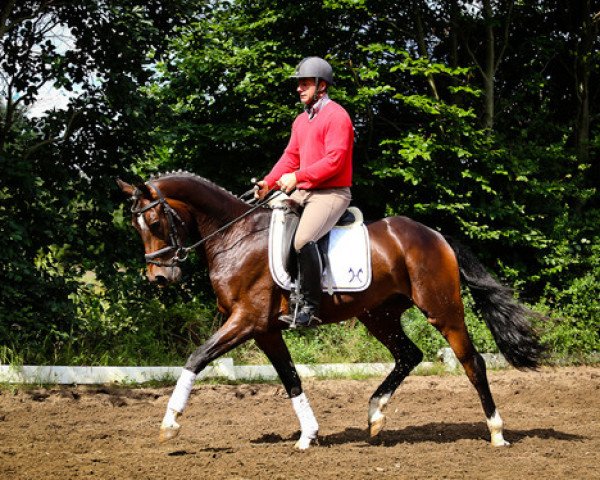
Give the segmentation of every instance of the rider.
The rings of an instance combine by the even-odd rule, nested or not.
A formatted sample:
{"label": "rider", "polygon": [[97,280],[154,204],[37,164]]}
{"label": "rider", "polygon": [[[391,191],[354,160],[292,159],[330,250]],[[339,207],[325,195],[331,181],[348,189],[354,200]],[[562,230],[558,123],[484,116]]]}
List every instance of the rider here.
{"label": "rider", "polygon": [[321,262],[316,242],[332,228],[347,208],[351,199],[350,187],[352,183],[352,159],[354,135],[352,122],[346,110],[328,97],[328,87],[333,84],[333,71],[331,65],[321,57],[306,57],[300,62],[291,78],[296,78],[298,82],[297,91],[305,109],[294,121],[289,142],[283,154],[267,176],[258,183],[257,198],[263,198],[272,188],[278,188],[286,193],[292,192],[290,197],[304,208],[294,241],[298,262],[298,274],[295,293],[290,296],[290,315],[283,315],[280,319],[295,326],[308,326],[318,319],[321,296]]}

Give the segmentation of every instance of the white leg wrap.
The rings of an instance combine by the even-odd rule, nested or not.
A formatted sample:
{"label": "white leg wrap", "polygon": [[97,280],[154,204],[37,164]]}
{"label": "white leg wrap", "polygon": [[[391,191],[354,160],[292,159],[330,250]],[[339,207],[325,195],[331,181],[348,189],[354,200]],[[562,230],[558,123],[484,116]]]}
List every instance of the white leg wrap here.
{"label": "white leg wrap", "polygon": [[392,396],[388,394],[384,394],[378,401],[377,408],[373,411],[371,416],[368,421],[372,424],[379,421],[386,417],[383,413],[384,409],[388,403],[391,397]]}
{"label": "white leg wrap", "polygon": [[383,429],[385,425],[386,418],[383,411],[389,401],[391,397],[391,394],[385,394],[375,401],[372,399],[369,406],[369,428],[371,437],[377,436]]}
{"label": "white leg wrap", "polygon": [[312,440],[317,439],[318,428],[318,424],[312,409],[309,404],[308,400],[304,393],[292,398],[292,404],[300,423],[301,431],[301,436],[295,446],[297,449],[304,450],[309,448]]}
{"label": "white leg wrap", "polygon": [[503,433],[503,421],[500,416],[497,409],[492,416],[487,419],[487,424],[491,434],[491,445],[497,447],[508,446],[511,444],[504,440]]}
{"label": "white leg wrap", "polygon": [[167,410],[171,409],[176,412],[181,413],[183,412],[186,406],[192,389],[196,378],[196,374],[189,370],[183,369],[168,403]]}

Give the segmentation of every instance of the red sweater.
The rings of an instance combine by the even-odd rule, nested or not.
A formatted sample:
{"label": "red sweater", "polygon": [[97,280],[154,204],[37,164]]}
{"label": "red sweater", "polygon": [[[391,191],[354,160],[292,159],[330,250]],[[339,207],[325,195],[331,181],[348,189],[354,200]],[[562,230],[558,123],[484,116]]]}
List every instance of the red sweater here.
{"label": "red sweater", "polygon": [[310,122],[307,112],[303,112],[294,121],[290,140],[283,154],[271,171],[264,179],[270,188],[274,187],[276,182],[283,174],[295,172],[298,183],[296,188],[303,189],[322,189],[340,187],[350,187],[352,183],[352,161],[354,134],[351,119],[343,107],[333,101],[329,101]]}

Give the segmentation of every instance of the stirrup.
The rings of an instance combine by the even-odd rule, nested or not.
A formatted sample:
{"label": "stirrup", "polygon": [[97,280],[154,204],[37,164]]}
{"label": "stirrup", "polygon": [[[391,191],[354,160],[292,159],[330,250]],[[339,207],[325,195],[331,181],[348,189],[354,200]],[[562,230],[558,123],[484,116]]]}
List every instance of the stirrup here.
{"label": "stirrup", "polygon": [[289,313],[280,315],[278,319],[283,322],[289,324],[291,329],[296,328],[296,318],[298,314],[300,309],[304,306],[304,298],[302,294],[297,289],[293,289],[291,292],[289,301],[288,305],[289,309]]}
{"label": "stirrup", "polygon": [[[299,310],[297,305],[293,313],[279,316],[279,320],[286,323],[290,326],[290,329],[295,329],[299,327],[309,327],[317,325],[322,323],[322,320],[309,311],[313,309],[308,309],[304,306]],[[299,317],[304,318],[308,317],[307,321],[298,322]]]}

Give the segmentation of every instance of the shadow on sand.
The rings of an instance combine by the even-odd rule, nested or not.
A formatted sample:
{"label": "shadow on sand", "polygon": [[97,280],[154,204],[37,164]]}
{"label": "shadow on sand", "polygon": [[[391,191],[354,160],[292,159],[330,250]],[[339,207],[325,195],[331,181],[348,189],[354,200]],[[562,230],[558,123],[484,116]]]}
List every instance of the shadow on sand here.
{"label": "shadow on sand", "polygon": [[[384,446],[389,447],[404,443],[409,444],[415,444],[429,442],[444,444],[451,443],[461,440],[480,440],[489,442],[489,432],[485,424],[451,423],[440,422],[408,427],[397,430],[384,430],[375,438],[370,438],[367,429],[348,428],[341,432],[319,436],[319,444],[326,446],[341,445],[351,443],[358,443]],[[534,437],[546,439],[569,441],[582,441],[588,438],[579,435],[571,434],[549,428],[545,429],[517,430],[509,429],[505,431],[505,439],[515,445],[524,439]],[[287,438],[271,432],[251,441],[256,444],[265,444],[296,440],[299,436],[299,432]]]}

